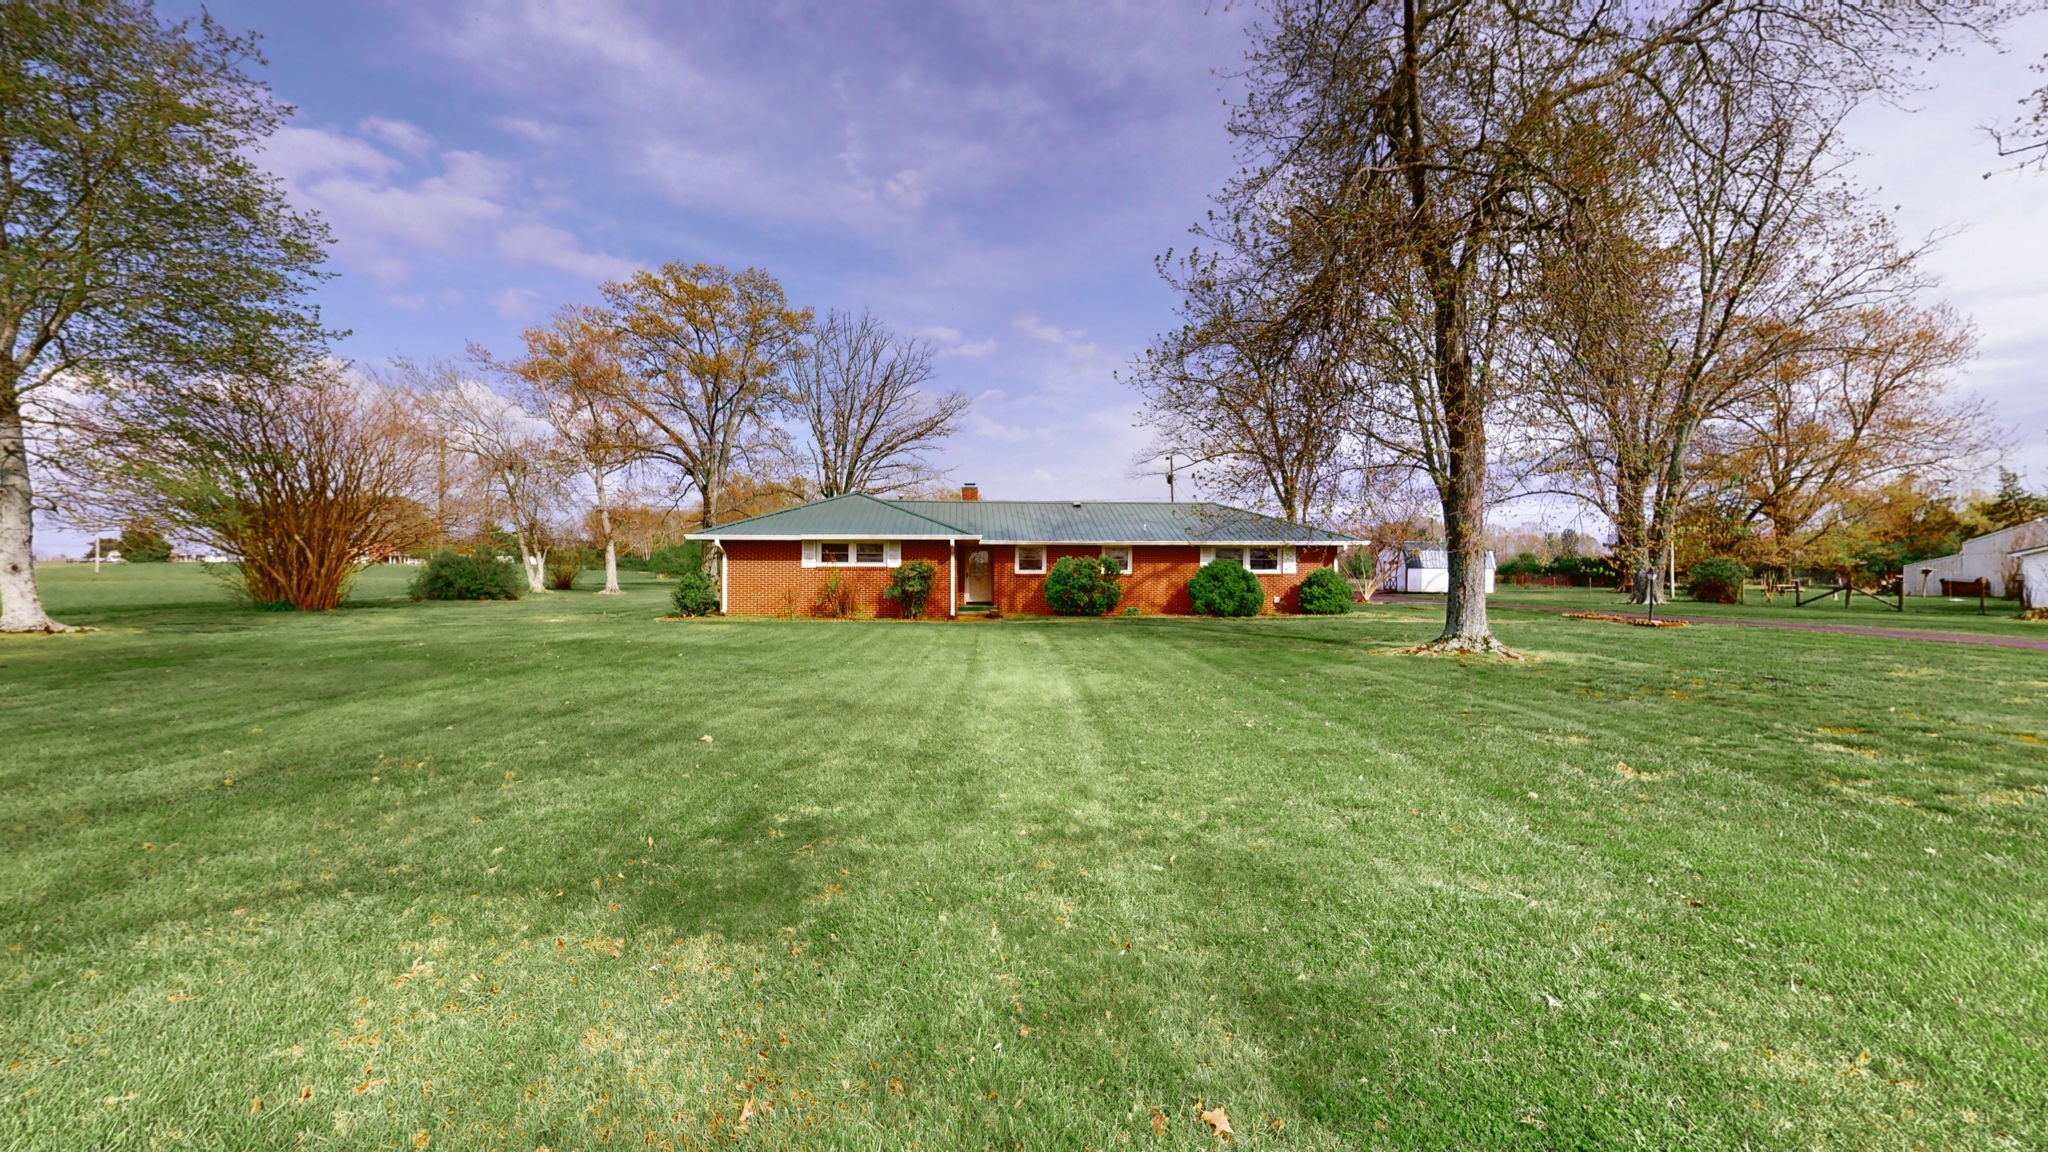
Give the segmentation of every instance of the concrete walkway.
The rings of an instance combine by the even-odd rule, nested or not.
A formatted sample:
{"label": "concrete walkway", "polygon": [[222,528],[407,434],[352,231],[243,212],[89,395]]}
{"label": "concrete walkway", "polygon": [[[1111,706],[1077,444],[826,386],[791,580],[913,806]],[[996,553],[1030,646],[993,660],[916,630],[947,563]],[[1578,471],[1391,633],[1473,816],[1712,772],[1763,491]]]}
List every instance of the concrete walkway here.
{"label": "concrete walkway", "polygon": [[[2048,652],[2048,635],[2034,637],[1881,627],[1815,622],[1672,614],[1658,611],[1657,618],[1702,625],[1725,625],[1772,630],[1828,633],[2006,648]],[[1579,606],[1540,605],[1489,599],[1490,607],[1558,614],[1590,610]],[[1374,598],[1374,603],[1426,604],[1442,602],[1441,598],[1383,594]],[[1640,613],[1639,606],[1623,606],[1602,611]]]}

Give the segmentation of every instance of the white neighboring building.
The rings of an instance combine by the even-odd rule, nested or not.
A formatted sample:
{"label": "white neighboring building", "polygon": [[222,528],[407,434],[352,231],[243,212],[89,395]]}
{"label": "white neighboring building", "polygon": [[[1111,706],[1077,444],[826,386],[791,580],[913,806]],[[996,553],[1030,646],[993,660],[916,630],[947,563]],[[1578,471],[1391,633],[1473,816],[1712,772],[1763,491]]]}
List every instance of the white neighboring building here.
{"label": "white neighboring building", "polygon": [[[1402,564],[1395,572],[1386,590],[1398,592],[1447,594],[1449,586],[1448,551],[1442,547],[1410,543],[1403,548]],[[1495,588],[1495,554],[1489,550],[1485,555],[1485,593],[1492,594]]]}
{"label": "white neighboring building", "polygon": [[2048,545],[2048,519],[2040,519],[2006,528],[1967,540],[1957,554],[1914,562],[1905,566],[1906,593],[1913,596],[1943,596],[1943,581],[1964,584],[1981,579],[1987,582],[1989,595],[1998,598],[2008,596],[2007,579],[2018,574],[2020,562],[2014,554]]}
{"label": "white neighboring building", "polygon": [[2025,608],[2048,610],[2048,544],[2015,551],[2011,556],[2019,563],[2023,586],[2022,592]]}

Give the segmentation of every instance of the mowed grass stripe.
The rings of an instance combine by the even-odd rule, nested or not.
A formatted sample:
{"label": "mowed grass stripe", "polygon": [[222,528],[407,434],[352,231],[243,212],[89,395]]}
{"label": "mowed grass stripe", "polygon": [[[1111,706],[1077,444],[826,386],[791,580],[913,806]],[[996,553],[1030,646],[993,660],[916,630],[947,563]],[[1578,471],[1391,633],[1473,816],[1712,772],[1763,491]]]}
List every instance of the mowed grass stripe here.
{"label": "mowed grass stripe", "polygon": [[0,983],[0,1145],[268,1147],[286,1143],[581,1147],[728,1143],[752,1100],[746,1142],[774,1147],[1211,1145],[1193,1105],[1228,1106],[1242,1144],[1270,1147],[1778,1147],[2012,1147],[2041,1137],[2044,768],[2036,750],[2043,676],[2029,654],[1703,628],[1661,634],[1503,612],[1502,634],[1539,658],[1528,667],[1398,659],[1383,653],[1428,636],[1422,614],[1382,608],[1331,621],[1011,621],[973,625],[660,623],[661,587],[480,606],[393,604],[394,574],[371,573],[357,608],[323,618],[241,616],[135,570],[74,603],[117,630],[0,648],[0,722],[26,736],[34,765],[6,764],[5,981]]}

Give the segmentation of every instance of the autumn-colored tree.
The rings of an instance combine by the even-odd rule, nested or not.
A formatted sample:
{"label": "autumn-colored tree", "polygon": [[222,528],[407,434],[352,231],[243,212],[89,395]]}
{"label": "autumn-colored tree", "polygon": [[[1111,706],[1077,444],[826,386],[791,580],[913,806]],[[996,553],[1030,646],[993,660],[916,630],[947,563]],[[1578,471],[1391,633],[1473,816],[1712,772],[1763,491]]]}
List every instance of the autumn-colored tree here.
{"label": "autumn-colored tree", "polygon": [[477,361],[519,383],[531,409],[552,428],[555,453],[592,485],[598,540],[605,554],[605,594],[618,594],[617,538],[611,514],[613,499],[624,473],[647,452],[651,429],[643,416],[617,398],[624,392],[623,368],[618,355],[618,331],[596,309],[569,307],[562,309],[550,324],[524,330],[525,353],[509,362],[494,361],[482,348],[471,349]]}
{"label": "autumn-colored tree", "polygon": [[724,522],[726,487],[736,472],[763,465],[782,450],[780,431],[771,418],[785,406],[790,364],[801,354],[813,313],[790,307],[780,283],[759,268],[733,272],[717,265],[672,263],[603,286],[607,323],[614,328],[624,369],[610,398],[646,422],[652,431],[644,452],[679,469],[697,491],[706,526]]}
{"label": "autumn-colored tree", "polygon": [[932,482],[938,475],[927,455],[954,432],[970,401],[961,393],[934,394],[926,391],[935,374],[931,345],[918,338],[897,336],[872,315],[833,312],[789,364],[788,405],[808,436],[795,450],[804,494],[827,498],[855,492],[877,495],[895,494]]}
{"label": "autumn-colored tree", "polygon": [[236,579],[256,604],[287,603],[301,610],[332,610],[340,605],[350,580],[362,567],[428,541],[435,530],[421,500],[429,472],[406,398],[351,377],[329,362],[272,377],[169,381],[151,378],[98,388],[68,412],[61,470],[67,492],[105,515],[161,525],[173,535],[234,558]]}
{"label": "autumn-colored tree", "polygon": [[1734,496],[1744,519],[1767,527],[1771,553],[1757,559],[1777,568],[1801,563],[1821,533],[1854,516],[1851,510],[1898,478],[1912,476],[1922,482],[1958,479],[1994,442],[1983,403],[1952,394],[1953,377],[1974,352],[1974,334],[1949,310],[1901,303],[1832,318],[1829,328],[1808,333],[1797,350],[1754,386],[1738,390],[1706,433],[1697,470],[1703,482]]}
{"label": "autumn-colored tree", "polygon": [[304,303],[329,237],[318,221],[288,208],[279,184],[260,169],[253,156],[287,113],[247,70],[260,62],[253,38],[231,35],[208,18],[166,24],[141,0],[39,0],[0,3],[0,347],[0,631],[62,631],[42,608],[33,573],[32,420],[58,421],[69,408],[37,397],[89,379],[147,389],[154,404],[175,381],[236,376],[259,379],[288,371],[314,354],[324,338],[315,310]]}

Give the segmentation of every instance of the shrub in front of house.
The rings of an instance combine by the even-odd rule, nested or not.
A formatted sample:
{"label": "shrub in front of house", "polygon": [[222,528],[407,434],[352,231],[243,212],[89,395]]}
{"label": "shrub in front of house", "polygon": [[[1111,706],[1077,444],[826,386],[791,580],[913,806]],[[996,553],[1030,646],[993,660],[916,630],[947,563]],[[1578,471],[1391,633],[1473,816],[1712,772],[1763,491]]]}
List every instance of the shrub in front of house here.
{"label": "shrub in front of house", "polygon": [[1299,611],[1308,614],[1341,614],[1350,611],[1354,599],[1349,582],[1333,568],[1317,568],[1302,583],[1299,594]]}
{"label": "shrub in front of house", "polygon": [[910,560],[899,566],[890,585],[882,591],[884,596],[900,603],[905,617],[914,619],[921,617],[936,580],[937,572],[935,565],[926,560]]}
{"label": "shrub in front of house", "polygon": [[1238,564],[1228,560],[1219,559],[1202,566],[1190,580],[1188,587],[1194,613],[1213,616],[1255,616],[1263,610],[1265,600],[1263,588],[1256,576]]}
{"label": "shrub in front of house", "polygon": [[1717,557],[1703,560],[1693,565],[1687,574],[1692,597],[1700,602],[1740,603],[1744,585],[1751,575],[1750,569],[1743,562],[1731,558]]}
{"label": "shrub in front of house", "polygon": [[501,560],[489,549],[479,549],[471,552],[439,551],[430,556],[410,583],[408,591],[412,600],[518,600],[524,580],[517,564]]}
{"label": "shrub in front of house", "polygon": [[682,572],[676,576],[676,585],[672,592],[672,601],[678,616],[697,617],[713,614],[719,610],[719,596],[715,580],[700,570]]}
{"label": "shrub in front of house", "polygon": [[1115,609],[1121,599],[1119,572],[1114,563],[1093,556],[1071,556],[1059,559],[1052,566],[1045,579],[1045,593],[1048,605],[1055,614],[1098,617]]}

